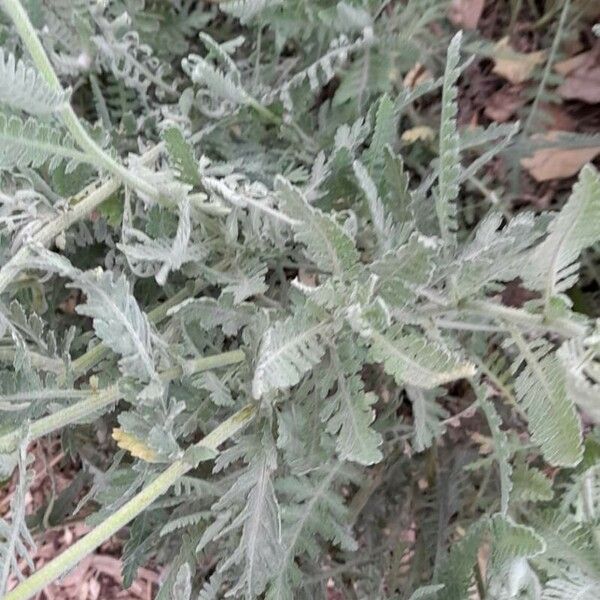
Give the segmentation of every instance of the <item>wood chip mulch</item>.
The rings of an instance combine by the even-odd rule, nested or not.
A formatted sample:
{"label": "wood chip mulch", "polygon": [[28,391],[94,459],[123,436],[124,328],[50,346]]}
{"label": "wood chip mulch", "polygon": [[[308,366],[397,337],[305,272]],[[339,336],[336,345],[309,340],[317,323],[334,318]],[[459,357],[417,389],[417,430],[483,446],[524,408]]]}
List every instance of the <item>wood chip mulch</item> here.
{"label": "wood chip mulch", "polygon": [[[102,545],[95,553],[84,558],[73,570],[38,594],[35,600],[152,600],[157,592],[161,575],[159,569],[140,568],[136,579],[129,589],[124,590],[122,583],[122,563],[119,557],[124,543],[121,538],[115,536]],[[29,468],[34,473],[33,482],[26,497],[27,515],[33,515],[46,506],[52,495],[53,484],[56,496],[69,486],[80,468],[61,453],[59,441],[34,442],[30,453],[35,457]],[[86,534],[90,529],[81,518],[63,526],[51,527],[45,530],[34,529],[33,536],[37,546],[30,556],[37,570],[57,556]],[[9,481],[0,487],[0,517],[11,521],[10,502],[15,487],[17,474],[15,473]],[[23,559],[20,563],[24,576],[31,574],[28,566]],[[9,580],[9,590],[17,586],[18,580],[14,577]]]}

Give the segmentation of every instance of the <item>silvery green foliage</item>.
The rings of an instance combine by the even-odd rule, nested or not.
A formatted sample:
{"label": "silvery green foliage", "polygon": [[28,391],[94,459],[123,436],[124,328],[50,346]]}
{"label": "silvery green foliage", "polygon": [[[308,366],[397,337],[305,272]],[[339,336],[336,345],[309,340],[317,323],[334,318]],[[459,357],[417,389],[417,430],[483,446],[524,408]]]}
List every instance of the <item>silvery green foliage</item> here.
{"label": "silvery green foliage", "polygon": [[50,88],[34,67],[27,65],[21,60],[16,60],[13,54],[5,55],[4,50],[0,49],[0,102],[14,108],[35,115],[51,114],[58,109],[67,99],[68,95],[63,92],[57,92]]}
{"label": "silvery green foliage", "polygon": [[[486,163],[513,144],[519,124],[461,129],[458,122],[458,85],[462,72],[461,35],[446,33],[442,3],[432,0],[399,2],[278,0],[77,2],[33,0],[26,5],[65,91],[52,91],[8,25],[0,61],[0,294],[0,472],[5,478],[18,469],[10,516],[0,523],[1,586],[32,548],[24,500],[28,484],[26,441],[52,432],[82,465],[81,479],[61,499],[67,509],[89,509],[92,527],[114,512],[178,458],[192,469],[132,523],[124,550],[124,581],[149,559],[167,567],[158,599],[265,598],[275,600],[326,598],[328,581],[360,598],[464,600],[476,585],[493,600],[592,598],[600,578],[597,526],[600,507],[600,329],[595,275],[600,235],[600,175],[592,165],[584,167],[559,210],[537,214],[502,203],[489,207],[469,187]],[[72,101],[88,132],[130,175],[125,184],[105,170],[64,126],[59,113]],[[257,409],[253,421],[217,455],[193,445],[249,402]],[[436,134],[435,143],[406,146],[400,137],[424,102],[422,118]],[[416,63],[427,65],[433,78],[408,87],[402,80]],[[88,210],[89,197],[108,184],[113,191]],[[509,301],[519,283],[528,291],[527,302]],[[440,47],[447,51],[445,67],[437,68]],[[565,142],[576,148],[582,137],[570,136]]]}
{"label": "silvery green foliage", "polygon": [[30,480],[30,474],[27,469],[26,434],[24,435],[24,441],[20,446],[17,453],[17,464],[19,471],[19,476],[10,505],[11,518],[8,523],[4,518],[0,519],[0,557],[2,561],[0,569],[0,594],[5,595],[9,578],[13,574],[17,574],[21,579],[22,560],[30,568],[35,568],[30,554],[35,550],[35,543],[26,523],[26,495]]}
{"label": "silvery green foliage", "polygon": [[29,117],[25,121],[14,115],[9,116],[0,113],[0,167],[4,169],[38,167],[48,163],[51,169],[56,169],[65,161],[67,170],[73,170],[79,163],[84,162],[86,158],[84,153],[75,148],[72,138],[53,126],[37,120],[33,117]]}

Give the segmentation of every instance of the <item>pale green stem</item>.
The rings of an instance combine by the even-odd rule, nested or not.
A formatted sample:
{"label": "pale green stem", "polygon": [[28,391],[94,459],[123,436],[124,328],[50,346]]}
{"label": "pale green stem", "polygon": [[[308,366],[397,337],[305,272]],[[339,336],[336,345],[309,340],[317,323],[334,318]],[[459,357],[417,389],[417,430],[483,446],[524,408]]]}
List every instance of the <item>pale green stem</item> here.
{"label": "pale green stem", "polygon": [[[64,364],[62,360],[45,356],[29,350],[28,357],[31,365],[34,369],[48,372],[56,374],[60,374],[64,372]],[[16,354],[16,350],[14,346],[2,346],[0,349],[0,362],[14,362]]]}
{"label": "pale green stem", "polygon": [[[33,440],[58,430],[93,414],[117,402],[123,396],[117,384],[99,391],[91,397],[59,410],[52,414],[34,421],[29,427],[29,437]],[[178,366],[162,371],[159,375],[161,381],[166,382],[176,379],[185,374],[193,374],[239,363],[245,360],[244,350],[234,350],[218,354],[189,360],[184,367]],[[0,452],[9,452],[15,449],[22,435],[21,429],[17,429],[0,436]]]}
{"label": "pale green stem", "polygon": [[[154,187],[143,179],[136,176],[105,152],[89,135],[69,103],[59,109],[58,114],[63,122],[79,145],[89,156],[97,166],[107,170],[133,187],[155,198],[157,193]],[[30,54],[39,72],[53,90],[62,91],[62,87],[54,69],[27,14],[19,0],[1,0],[2,6],[11,19],[19,35]]]}
{"label": "pale green stem", "polygon": [[159,376],[162,381],[168,381],[179,378],[183,375],[192,374],[221,367],[239,363],[245,361],[245,354],[243,350],[235,350],[211,356],[200,357],[187,361],[183,366],[179,366],[172,367],[161,372]]}
{"label": "pale green stem", "polygon": [[[71,406],[61,409],[52,414],[34,421],[29,427],[30,440],[34,440],[75,422],[91,414],[115,403],[121,396],[117,385],[114,385],[89,398],[76,403]],[[16,448],[22,436],[21,430],[17,429],[0,436],[0,452],[9,452]]]}
{"label": "pale green stem", "polygon": [[526,327],[537,328],[556,333],[567,338],[584,336],[588,328],[584,325],[565,318],[558,318],[551,321],[546,320],[544,316],[529,313],[522,309],[506,306],[488,301],[470,301],[460,306],[460,309],[484,316],[505,321],[514,324]]}
{"label": "pale green stem", "polygon": [[546,62],[542,78],[539,85],[527,120],[523,129],[522,135],[526,136],[530,130],[535,115],[545,90],[552,66],[554,62],[564,27],[566,19],[570,6],[570,0],[564,0],[563,6],[556,33],[554,37],[550,52]]}
{"label": "pale green stem", "polygon": [[[57,217],[43,228],[33,237],[32,244],[47,245],[72,224],[91,212],[118,189],[119,184],[116,180],[112,179],[103,184],[82,201],[75,205],[73,209]],[[0,294],[4,291],[13,280],[17,273],[23,269],[27,268],[27,261],[31,254],[31,247],[27,245],[19,249],[0,269]]]}
{"label": "pale green stem", "polygon": [[[89,214],[118,190],[120,183],[118,179],[112,178],[93,190],[81,200],[76,202],[70,210],[60,215],[43,227],[33,238],[31,244],[47,246],[63,231]],[[27,260],[30,255],[31,250],[29,246],[24,246],[0,268],[0,294],[4,291],[12,281],[18,272],[27,268]],[[143,163],[152,162],[157,156],[162,146],[158,145],[147,152],[140,158]]]}
{"label": "pale green stem", "polygon": [[[3,600],[25,600],[30,598],[74,566],[142,512],[161,496],[181,477],[193,467],[183,460],[177,460],[140,492],[85,536],[71,546],[67,550],[44,566],[6,595]],[[216,451],[220,445],[238,432],[251,421],[255,413],[255,407],[249,404],[222,423],[196,445]]]}

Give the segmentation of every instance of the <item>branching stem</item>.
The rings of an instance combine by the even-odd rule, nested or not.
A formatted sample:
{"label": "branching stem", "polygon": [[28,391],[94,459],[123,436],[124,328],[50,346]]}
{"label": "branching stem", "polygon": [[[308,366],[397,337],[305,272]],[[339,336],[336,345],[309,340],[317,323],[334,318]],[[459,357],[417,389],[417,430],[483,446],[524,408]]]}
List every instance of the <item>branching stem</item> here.
{"label": "branching stem", "polygon": [[[63,428],[110,406],[116,403],[122,396],[119,385],[115,384],[98,392],[92,396],[37,420],[29,426],[30,439],[33,440]],[[185,366],[178,366],[162,371],[159,375],[161,381],[166,382],[179,378],[184,374],[191,374],[239,363],[245,360],[244,350],[234,350],[215,355],[191,359]],[[0,452],[12,451],[17,445],[23,433],[19,428],[0,436]]]}
{"label": "branching stem", "polygon": [[[101,169],[105,169],[121,180],[148,195],[155,197],[157,193],[154,187],[146,181],[136,176],[102,149],[90,136],[68,102],[58,110],[58,115],[77,143],[87,154],[95,165]],[[35,65],[42,76],[53,90],[59,91],[63,89],[51,63],[31,22],[20,0],[1,0],[2,6],[11,19],[23,43],[29,52]]]}
{"label": "branching stem", "polygon": [[[3,600],[25,600],[32,597],[50,583],[70,569],[142,512],[161,496],[181,477],[193,467],[183,460],[177,460],[140,492],[85,536],[71,546],[67,550],[44,566],[6,595]],[[216,451],[221,444],[245,427],[254,417],[255,407],[249,404],[222,423],[196,445]]]}
{"label": "branching stem", "polygon": [[[31,245],[38,245],[47,246],[62,232],[89,214],[118,190],[120,183],[118,179],[112,178],[91,191],[93,185],[89,186],[90,190],[89,194],[83,193],[84,197],[81,201],[75,202],[70,210],[58,216],[41,229],[33,238],[30,243],[17,251],[0,269],[0,293],[4,292],[19,271],[27,267],[27,260],[31,252]],[[160,151],[160,147],[156,146],[144,154],[141,158],[141,162],[148,163],[154,161]]]}

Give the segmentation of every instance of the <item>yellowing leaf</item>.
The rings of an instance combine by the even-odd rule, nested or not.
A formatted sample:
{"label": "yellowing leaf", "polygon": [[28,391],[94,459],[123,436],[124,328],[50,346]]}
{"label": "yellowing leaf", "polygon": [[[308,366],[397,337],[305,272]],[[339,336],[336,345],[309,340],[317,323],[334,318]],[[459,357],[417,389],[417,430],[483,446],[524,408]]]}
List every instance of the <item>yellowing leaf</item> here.
{"label": "yellowing leaf", "polygon": [[[593,160],[600,152],[600,145],[586,148],[564,149],[559,147],[538,149],[532,156],[521,159],[521,166],[526,169],[533,178],[539,182],[555,179],[562,179],[576,175],[584,165]],[[533,137],[537,139],[554,140],[560,134],[565,132],[553,131],[543,135]]]}
{"label": "yellowing leaf", "polygon": [[520,53],[510,49],[508,36],[500,40],[494,47],[493,57],[495,62],[493,72],[499,75],[514,84],[522,83],[528,80],[536,67],[544,62],[545,58],[545,51],[540,51],[529,53]]}
{"label": "yellowing leaf", "polygon": [[407,130],[402,133],[401,139],[406,142],[410,144],[414,143],[419,140],[426,141],[433,140],[435,135],[433,130],[427,126],[418,126]]}
{"label": "yellowing leaf", "polygon": [[114,428],[112,434],[113,439],[114,439],[119,447],[129,452],[133,456],[141,459],[147,462],[157,462],[157,455],[155,451],[150,448],[135,436],[126,432],[120,428]]}

